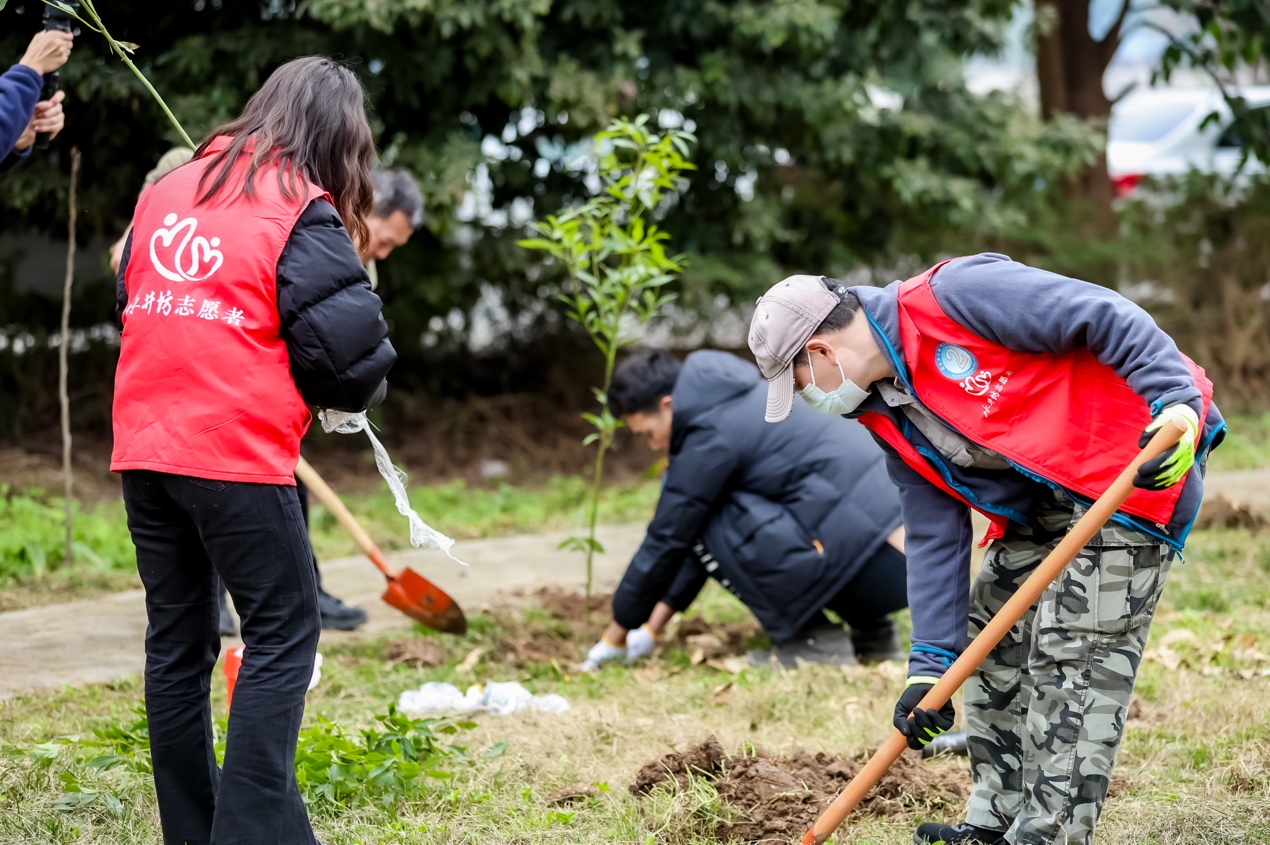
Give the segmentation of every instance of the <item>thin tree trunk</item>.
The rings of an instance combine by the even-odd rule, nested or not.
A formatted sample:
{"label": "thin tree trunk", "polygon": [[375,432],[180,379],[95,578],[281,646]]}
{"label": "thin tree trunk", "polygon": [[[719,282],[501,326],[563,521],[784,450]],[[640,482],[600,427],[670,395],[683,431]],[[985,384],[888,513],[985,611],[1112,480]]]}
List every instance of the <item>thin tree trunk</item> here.
{"label": "thin tree trunk", "polygon": [[[1102,40],[1095,39],[1089,32],[1089,9],[1091,0],[1035,0],[1035,41],[1039,95],[1043,120],[1050,120],[1064,113],[1086,120],[1108,122],[1112,105],[1103,88],[1104,74],[1120,43],[1122,27],[1129,10],[1129,0],[1124,0],[1119,17]],[[1097,234],[1113,234],[1117,226],[1112,206],[1113,194],[1105,153],[1100,153],[1094,163],[1069,184],[1070,195],[1088,204],[1090,213],[1087,220]]]}
{"label": "thin tree trunk", "polygon": [[65,543],[64,560],[67,565],[73,563],[73,504],[72,443],[68,386],[69,320],[71,306],[76,246],[77,200],[77,182],[80,164],[80,151],[72,147],[69,198],[68,244],[61,319],[61,339],[59,349],[59,397],[61,413],[65,516]]}
{"label": "thin tree trunk", "polygon": [[1048,121],[1068,110],[1064,74],[1060,29],[1062,22],[1054,0],[1038,0],[1035,4],[1034,25],[1034,38],[1039,96],[1042,119]]}

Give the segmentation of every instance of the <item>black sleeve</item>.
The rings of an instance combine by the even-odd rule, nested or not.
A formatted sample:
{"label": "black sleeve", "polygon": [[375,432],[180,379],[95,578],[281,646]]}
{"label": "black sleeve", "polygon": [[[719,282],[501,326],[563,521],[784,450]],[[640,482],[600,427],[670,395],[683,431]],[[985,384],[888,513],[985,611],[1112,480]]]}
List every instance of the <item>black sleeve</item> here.
{"label": "black sleeve", "polygon": [[277,269],[277,298],[282,334],[290,355],[292,375],[306,402],[324,408],[353,412],[365,410],[378,397],[387,374],[397,356],[387,337],[388,327],[382,315],[382,302],[370,289],[369,278],[335,208],[325,199],[316,199],[303,212],[280,256]]}
{"label": "black sleeve", "polygon": [[684,612],[691,606],[709,578],[709,574],[694,552],[686,556],[682,565],[663,601],[677,612]]}
{"label": "black sleeve", "polygon": [[674,582],[684,560],[697,540],[738,464],[737,456],[717,431],[702,430],[689,433],[681,450],[670,462],[664,487],[644,541],[629,566],[613,598],[614,620],[624,628],[634,629],[645,623],[656,603],[665,597]]}
{"label": "black sleeve", "polygon": [[122,317],[128,302],[128,296],[125,281],[126,273],[130,259],[133,240],[133,231],[129,231],[120,262],[115,284],[115,321],[117,326],[122,328]]}
{"label": "black sleeve", "polygon": [[6,173],[14,169],[29,157],[29,150],[25,153],[9,152],[0,162],[0,174]]}

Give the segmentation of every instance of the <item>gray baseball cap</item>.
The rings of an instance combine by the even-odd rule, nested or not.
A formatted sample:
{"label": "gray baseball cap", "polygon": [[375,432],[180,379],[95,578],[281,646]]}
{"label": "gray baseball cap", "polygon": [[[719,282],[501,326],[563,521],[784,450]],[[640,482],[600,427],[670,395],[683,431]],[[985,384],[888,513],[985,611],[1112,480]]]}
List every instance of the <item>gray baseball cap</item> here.
{"label": "gray baseball cap", "polygon": [[823,276],[796,275],[787,278],[774,286],[758,300],[749,333],[749,345],[760,371],[769,384],[765,421],[773,423],[786,419],[792,411],[795,388],[793,370],[794,361],[816,329],[839,303],[846,292],[846,287]]}

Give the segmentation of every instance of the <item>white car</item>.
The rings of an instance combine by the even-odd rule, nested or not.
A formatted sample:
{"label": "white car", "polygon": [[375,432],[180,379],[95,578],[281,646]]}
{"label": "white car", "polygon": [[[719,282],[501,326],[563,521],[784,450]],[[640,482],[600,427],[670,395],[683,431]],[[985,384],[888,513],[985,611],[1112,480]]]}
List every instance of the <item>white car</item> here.
{"label": "white car", "polygon": [[[1236,172],[1243,156],[1242,142],[1231,127],[1232,112],[1219,91],[1214,88],[1165,88],[1143,90],[1129,94],[1114,106],[1109,126],[1107,152],[1108,168],[1117,196],[1127,196],[1144,176],[1181,175],[1193,169],[1230,176]],[[1270,108],[1270,86],[1249,86],[1238,89],[1250,108]],[[1248,175],[1265,172],[1266,164],[1250,156],[1242,173]],[[1215,111],[1218,117],[1204,126],[1206,118]]]}

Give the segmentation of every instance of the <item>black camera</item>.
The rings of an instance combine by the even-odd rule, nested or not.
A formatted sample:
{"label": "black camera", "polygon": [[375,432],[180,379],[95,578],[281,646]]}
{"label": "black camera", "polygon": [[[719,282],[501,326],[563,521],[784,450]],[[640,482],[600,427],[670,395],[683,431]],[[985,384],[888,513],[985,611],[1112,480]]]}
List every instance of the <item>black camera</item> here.
{"label": "black camera", "polygon": [[[43,15],[43,29],[47,31],[54,30],[72,33],[76,20],[75,15],[80,13],[80,5],[78,0],[60,0],[65,9],[46,4]],[[41,95],[41,101],[51,99],[59,89],[60,71],[54,71],[44,75],[44,83]],[[37,134],[35,145],[40,149],[48,149],[51,134],[42,132]],[[74,15],[66,10],[71,10]]]}

